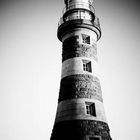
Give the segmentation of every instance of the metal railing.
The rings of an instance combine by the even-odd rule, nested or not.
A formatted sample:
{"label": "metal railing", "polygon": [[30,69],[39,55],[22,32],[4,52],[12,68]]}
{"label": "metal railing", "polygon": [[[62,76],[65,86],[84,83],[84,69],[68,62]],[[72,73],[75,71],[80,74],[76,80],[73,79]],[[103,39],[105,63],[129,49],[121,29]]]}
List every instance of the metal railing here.
{"label": "metal railing", "polygon": [[94,24],[94,25],[100,29],[101,29],[100,24],[99,18],[97,17],[95,17]]}
{"label": "metal railing", "polygon": [[73,16],[67,17],[67,20],[66,18],[64,22],[63,17],[61,17],[59,22],[58,25],[59,26],[68,21],[80,19],[86,20],[92,24],[96,27],[100,29],[100,24],[98,16],[97,18],[96,16],[94,20],[88,20],[85,18],[83,18],[83,16],[78,15],[80,16]]}
{"label": "metal railing", "polygon": [[89,3],[86,3],[82,2],[80,3],[74,3],[70,4],[63,9],[62,14],[63,14],[68,11],[72,9],[75,9],[80,8],[89,10],[94,13],[95,13],[95,10],[93,6]]}

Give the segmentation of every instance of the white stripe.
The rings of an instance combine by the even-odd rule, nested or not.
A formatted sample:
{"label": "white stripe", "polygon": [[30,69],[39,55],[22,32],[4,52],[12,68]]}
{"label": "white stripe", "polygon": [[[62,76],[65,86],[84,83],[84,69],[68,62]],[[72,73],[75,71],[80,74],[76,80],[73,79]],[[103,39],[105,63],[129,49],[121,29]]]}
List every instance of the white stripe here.
{"label": "white stripe", "polygon": [[[95,99],[91,99],[83,98],[81,99],[73,99],[62,101],[58,104],[57,112],[56,116],[56,120],[54,121],[58,122],[66,120],[95,120],[100,121],[107,122],[105,115],[104,106],[103,108],[103,103]],[[86,104],[84,103],[88,102],[95,103],[96,117],[95,116],[87,115],[86,112]]]}
{"label": "white stripe", "polygon": [[[92,76],[97,75],[97,66],[95,61],[91,59],[84,57],[76,57],[69,59],[65,60],[62,64],[62,67],[61,78],[63,78],[67,76],[78,74],[85,74],[94,75]],[[91,61],[92,72],[84,71],[83,68],[83,60],[87,60]]]}

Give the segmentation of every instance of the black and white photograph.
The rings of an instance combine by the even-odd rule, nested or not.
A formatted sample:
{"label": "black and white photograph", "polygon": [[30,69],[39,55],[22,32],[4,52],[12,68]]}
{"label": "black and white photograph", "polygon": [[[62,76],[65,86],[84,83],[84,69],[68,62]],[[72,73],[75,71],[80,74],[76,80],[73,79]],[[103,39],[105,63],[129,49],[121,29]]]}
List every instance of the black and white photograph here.
{"label": "black and white photograph", "polygon": [[0,140],[140,140],[140,108],[140,17],[140,2],[137,0],[0,0]]}

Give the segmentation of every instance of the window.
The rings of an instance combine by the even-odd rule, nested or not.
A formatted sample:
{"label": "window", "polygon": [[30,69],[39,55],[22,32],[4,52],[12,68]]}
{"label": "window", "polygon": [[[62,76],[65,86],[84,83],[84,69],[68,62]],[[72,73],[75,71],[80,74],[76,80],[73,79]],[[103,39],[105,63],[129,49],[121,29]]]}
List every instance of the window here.
{"label": "window", "polygon": [[92,72],[91,63],[91,61],[85,60],[83,60],[83,70],[85,71]]}
{"label": "window", "polygon": [[[87,115],[96,116],[95,105],[95,103],[87,102],[86,103],[86,113]],[[91,140],[92,140],[92,139],[91,138]]]}
{"label": "window", "polygon": [[82,34],[83,43],[90,44],[90,36],[85,34]]}

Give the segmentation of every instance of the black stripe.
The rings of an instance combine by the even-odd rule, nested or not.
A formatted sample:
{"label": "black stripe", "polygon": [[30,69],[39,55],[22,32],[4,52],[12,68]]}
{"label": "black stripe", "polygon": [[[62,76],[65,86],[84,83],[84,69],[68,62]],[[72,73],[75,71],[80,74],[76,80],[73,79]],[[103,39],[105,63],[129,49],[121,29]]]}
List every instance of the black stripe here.
{"label": "black stripe", "polygon": [[70,121],[65,121],[57,123],[54,124],[54,126],[51,137],[51,140],[89,140],[88,136],[89,137],[100,136],[101,138],[101,140],[111,140],[109,126],[108,128],[108,124],[100,121],[90,120],[72,120]]}
{"label": "black stripe", "polygon": [[103,101],[102,97],[102,93],[100,83],[98,78],[91,75],[83,74],[79,74],[75,75],[71,75],[66,77],[61,80],[59,96],[59,102],[63,100],[75,98],[83,98],[96,99],[102,102]]}
{"label": "black stripe", "polygon": [[83,44],[79,44],[78,40],[78,36],[72,36],[65,40],[63,44],[62,61],[64,61],[71,58],[76,57],[87,57],[95,60],[96,62],[97,58],[97,45],[95,44],[89,45]]}

